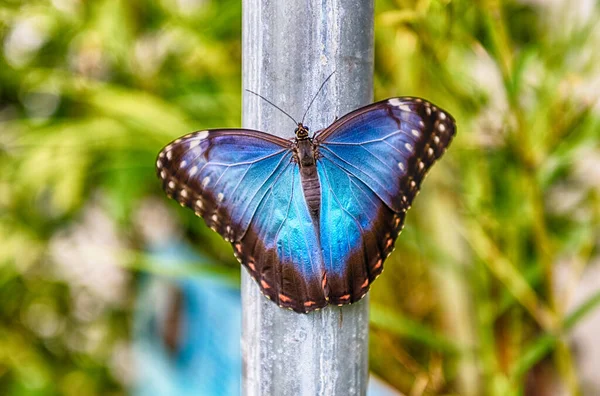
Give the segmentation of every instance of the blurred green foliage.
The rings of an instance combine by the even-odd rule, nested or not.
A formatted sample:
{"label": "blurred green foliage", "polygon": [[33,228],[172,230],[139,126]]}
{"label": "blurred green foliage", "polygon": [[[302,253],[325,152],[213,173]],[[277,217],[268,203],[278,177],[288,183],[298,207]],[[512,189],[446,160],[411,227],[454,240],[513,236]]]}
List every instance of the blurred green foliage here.
{"label": "blurred green foliage", "polygon": [[[587,266],[598,259],[600,213],[599,70],[600,29],[595,24],[600,12],[593,2],[377,0],[375,97],[410,95],[425,97],[449,110],[458,121],[458,136],[443,162],[434,169],[408,217],[407,226],[372,294],[371,369],[397,388],[410,395],[428,394],[505,395],[562,386],[571,394],[600,391],[584,387],[569,341],[569,331],[598,307],[600,290],[576,307],[572,302]],[[154,174],[154,156],[167,141],[196,129],[240,125],[241,6],[239,1],[58,0],[6,1],[0,7],[0,394],[120,394],[132,379],[128,348],[135,273],[123,268],[161,273],[142,252],[148,236],[139,217],[164,209],[174,228],[218,261],[231,264],[213,272],[235,281],[239,275],[227,245],[192,215],[164,199]]]}

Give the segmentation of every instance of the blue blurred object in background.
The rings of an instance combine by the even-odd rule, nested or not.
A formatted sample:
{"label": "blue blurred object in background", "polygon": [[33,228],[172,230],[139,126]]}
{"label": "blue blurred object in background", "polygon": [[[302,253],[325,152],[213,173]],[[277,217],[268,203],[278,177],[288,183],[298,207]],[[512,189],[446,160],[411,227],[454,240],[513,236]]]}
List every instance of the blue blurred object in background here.
{"label": "blue blurred object in background", "polygon": [[[141,396],[230,395],[240,395],[241,365],[240,339],[241,335],[241,308],[240,293],[238,288],[217,277],[195,276],[168,277],[147,274],[142,278],[136,305],[134,333],[134,346],[137,374],[132,394]],[[201,256],[184,243],[171,241],[152,249],[151,254],[157,263],[166,270],[173,269],[182,262],[211,263],[210,259]],[[368,391],[369,396],[394,396],[400,393],[371,375]]]}
{"label": "blue blurred object in background", "polygon": [[[136,305],[134,342],[138,375],[133,393],[137,395],[239,395],[241,371],[240,340],[241,326],[240,290],[216,278],[187,276],[179,278],[148,275],[141,280],[140,291]],[[194,259],[200,262],[207,262],[186,246],[176,243],[172,243],[153,253],[159,263],[168,266],[176,265],[177,261]]]}

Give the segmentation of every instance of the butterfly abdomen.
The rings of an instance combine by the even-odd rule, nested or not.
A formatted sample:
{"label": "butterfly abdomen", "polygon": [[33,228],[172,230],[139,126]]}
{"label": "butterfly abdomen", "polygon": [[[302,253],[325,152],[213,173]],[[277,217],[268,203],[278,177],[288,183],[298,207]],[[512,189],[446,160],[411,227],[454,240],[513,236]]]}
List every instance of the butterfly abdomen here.
{"label": "butterfly abdomen", "polygon": [[312,165],[313,166],[301,168],[301,177],[303,190],[307,205],[313,219],[318,220],[321,203],[321,193],[320,184],[317,171],[316,166]]}
{"label": "butterfly abdomen", "polygon": [[303,190],[307,205],[311,215],[316,224],[318,224],[319,214],[321,203],[321,192],[320,183],[316,167],[316,163],[314,155],[314,147],[312,142],[308,139],[306,139],[297,141],[297,153],[301,176]]}

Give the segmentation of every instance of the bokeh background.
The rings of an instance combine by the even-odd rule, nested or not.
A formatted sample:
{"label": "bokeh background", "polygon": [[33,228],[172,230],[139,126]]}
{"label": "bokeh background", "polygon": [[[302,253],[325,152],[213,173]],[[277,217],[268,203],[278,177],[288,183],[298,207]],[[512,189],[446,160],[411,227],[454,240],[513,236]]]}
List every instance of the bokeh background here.
{"label": "bokeh background", "polygon": [[[237,0],[5,0],[0,3],[0,395],[121,395],[139,386],[141,366],[154,358],[150,352],[140,364],[139,353],[156,346],[175,361],[170,371],[158,368],[153,374],[190,381],[180,369],[191,361],[194,330],[181,331],[181,318],[203,308],[184,303],[190,282],[208,282],[225,291],[198,299],[212,302],[212,319],[203,326],[222,336],[228,325],[236,326],[236,293],[240,270],[228,245],[191,213],[165,198],[153,171],[156,152],[173,138],[201,128],[239,126],[241,115],[241,2]],[[370,371],[406,395],[600,395],[600,90],[600,5],[591,0],[376,0],[375,98],[403,95],[423,96],[451,112],[457,120],[459,134],[444,159],[434,168],[407,219],[406,227],[371,294]],[[219,304],[232,304],[225,319]],[[143,309],[156,310],[149,320]],[[219,371],[202,374],[219,378]]]}

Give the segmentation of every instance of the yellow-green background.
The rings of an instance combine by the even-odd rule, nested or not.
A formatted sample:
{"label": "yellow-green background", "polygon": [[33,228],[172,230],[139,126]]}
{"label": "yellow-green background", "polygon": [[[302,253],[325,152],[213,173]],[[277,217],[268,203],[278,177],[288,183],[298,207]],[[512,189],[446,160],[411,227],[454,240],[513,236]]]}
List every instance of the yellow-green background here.
{"label": "yellow-green background", "polygon": [[[585,352],[594,351],[594,338],[572,337],[572,332],[595,316],[600,299],[600,198],[600,47],[599,6],[593,1],[556,1],[377,0],[375,22],[375,98],[403,95],[422,96],[447,109],[457,119],[458,135],[444,159],[434,168],[407,219],[406,227],[371,294],[370,369],[405,394],[505,395],[510,394],[600,394],[600,389],[586,377]],[[131,315],[139,273],[164,274],[143,252],[144,245],[164,234],[181,236],[224,265],[208,273],[236,282],[240,273],[228,245],[204,226],[203,222],[165,197],[153,172],[157,150],[173,138],[201,128],[240,126],[241,4],[236,0],[39,0],[27,1],[5,0],[0,3],[0,394],[121,394],[134,377],[130,354]],[[187,263],[178,274],[196,273],[195,263]]]}

